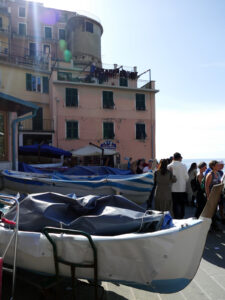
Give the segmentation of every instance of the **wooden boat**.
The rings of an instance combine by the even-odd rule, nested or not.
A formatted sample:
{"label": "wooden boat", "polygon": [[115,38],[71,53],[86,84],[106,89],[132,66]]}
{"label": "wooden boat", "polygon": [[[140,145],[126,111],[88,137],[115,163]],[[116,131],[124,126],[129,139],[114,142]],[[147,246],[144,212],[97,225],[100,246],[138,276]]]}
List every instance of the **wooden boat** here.
{"label": "wooden boat", "polygon": [[[219,185],[214,186],[209,199],[199,219],[192,218],[180,220],[174,220],[174,227],[168,229],[145,233],[132,233],[113,236],[91,236],[98,253],[98,280],[128,284],[138,287],[161,293],[171,293],[176,292],[186,287],[194,277],[198,269],[202,256],[207,235],[211,222],[211,218],[216,208],[224,184]],[[30,232],[18,231],[17,258],[17,266],[32,271],[47,274],[54,274],[55,270],[52,247],[45,235],[38,232]],[[87,239],[83,236],[74,236],[71,234],[54,234],[50,234],[54,240],[58,249],[58,255],[64,259],[71,262],[86,263],[91,263],[93,258],[91,248]],[[14,231],[0,226],[0,254],[7,243]],[[93,280],[93,270],[86,268],[80,269],[78,268],[76,272],[76,277]],[[58,269],[61,276],[70,276],[70,267],[63,265]],[[12,264],[13,260],[13,249],[9,249],[7,256],[5,258],[5,263]]]}
{"label": "wooden boat", "polygon": [[93,176],[82,176],[64,175],[59,173],[51,174],[45,174],[31,173],[8,170],[2,170],[3,180],[3,187],[11,190],[29,193],[52,192],[63,194],[67,194],[74,193],[78,196],[84,196],[89,194],[100,195],[105,195],[120,194],[133,201],[140,204],[146,202],[153,187],[153,173],[150,172],[142,174],[128,175],[115,175]]}

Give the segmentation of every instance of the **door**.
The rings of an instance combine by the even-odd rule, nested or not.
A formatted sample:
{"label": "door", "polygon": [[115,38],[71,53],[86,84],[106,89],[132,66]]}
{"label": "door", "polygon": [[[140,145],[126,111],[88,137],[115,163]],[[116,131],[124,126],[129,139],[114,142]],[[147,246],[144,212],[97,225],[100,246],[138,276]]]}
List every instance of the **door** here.
{"label": "door", "polygon": [[43,112],[42,108],[39,108],[39,110],[37,112],[36,118],[35,116],[32,120],[33,120],[33,131],[42,131],[43,129]]}

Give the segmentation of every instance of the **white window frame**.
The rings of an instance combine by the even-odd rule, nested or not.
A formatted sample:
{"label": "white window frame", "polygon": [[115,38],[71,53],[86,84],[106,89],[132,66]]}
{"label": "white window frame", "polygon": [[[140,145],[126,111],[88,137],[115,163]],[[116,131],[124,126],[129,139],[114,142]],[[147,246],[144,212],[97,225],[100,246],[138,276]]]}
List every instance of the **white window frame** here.
{"label": "white window frame", "polygon": [[[18,8],[18,17],[21,18],[26,18],[26,7],[21,6],[19,7]],[[24,8],[25,10],[25,16],[20,16],[20,8]]]}
{"label": "white window frame", "polygon": [[[32,78],[35,77],[35,90],[33,90],[33,85],[31,82],[31,92],[39,93],[43,93],[43,76],[39,75],[35,75],[31,74]],[[41,88],[39,92],[38,89],[38,78],[40,78],[40,84]]]}
{"label": "white window frame", "polygon": [[[21,22],[19,22],[18,25],[18,35],[22,36],[26,36],[27,34],[27,23]],[[25,24],[26,26],[25,35],[20,35],[19,32],[19,25],[21,24]]]}

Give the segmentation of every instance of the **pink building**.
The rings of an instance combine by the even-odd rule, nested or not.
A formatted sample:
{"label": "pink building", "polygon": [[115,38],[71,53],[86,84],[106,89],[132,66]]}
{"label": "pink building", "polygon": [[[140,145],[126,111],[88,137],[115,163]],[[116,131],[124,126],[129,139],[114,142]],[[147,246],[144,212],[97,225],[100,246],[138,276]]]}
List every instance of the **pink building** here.
{"label": "pink building", "polygon": [[[115,64],[111,66],[104,66],[101,59],[101,37],[103,33],[103,28],[98,19],[72,12],[47,8],[39,3],[17,0],[5,0],[0,6],[0,47],[4,50],[0,52],[0,77],[5,78],[9,71],[12,84],[8,86],[7,81],[0,84],[0,91],[27,101],[29,100],[40,107],[35,117],[20,122],[19,139],[20,145],[46,142],[66,150],[75,150],[86,146],[92,143],[105,149],[110,148],[117,155],[108,157],[110,163],[122,164],[126,162],[124,157],[131,157],[135,160],[143,157],[147,159],[155,157],[155,95],[158,91],[155,87],[155,82],[151,80],[141,85],[140,78],[136,67],[126,69]],[[85,163],[92,163],[91,159],[86,158]]]}
{"label": "pink building", "polygon": [[[149,158],[155,156],[155,94],[156,92],[153,80],[143,88],[137,88],[137,77],[136,72],[130,72],[122,71],[129,78],[124,78],[122,83],[120,75],[121,71],[115,69],[109,70],[118,74],[108,77],[107,81],[100,83],[94,76],[90,82],[85,82],[86,75],[79,78],[72,74],[64,72],[62,77],[61,78],[60,69],[53,71],[50,82],[52,99],[51,108],[55,126],[55,133],[53,143],[58,147],[70,150],[78,149],[92,143],[101,146],[112,148],[120,154],[120,162],[124,163],[124,157],[131,157],[135,160],[141,157]],[[68,75],[69,78],[63,77]]]}

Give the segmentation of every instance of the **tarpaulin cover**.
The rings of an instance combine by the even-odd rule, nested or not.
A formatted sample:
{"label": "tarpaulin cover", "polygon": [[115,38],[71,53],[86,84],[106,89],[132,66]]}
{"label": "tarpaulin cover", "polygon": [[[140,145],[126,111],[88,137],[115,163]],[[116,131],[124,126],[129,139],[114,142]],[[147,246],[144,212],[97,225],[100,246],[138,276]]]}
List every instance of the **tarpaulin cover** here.
{"label": "tarpaulin cover", "polygon": [[68,151],[66,151],[62,149],[47,145],[47,144],[40,145],[38,144],[34,144],[36,145],[20,146],[19,149],[19,154],[22,155],[31,155],[33,154],[42,156],[55,157],[59,157],[63,155],[65,157],[71,157],[72,155],[72,153]]}
{"label": "tarpaulin cover", "polygon": [[[150,211],[146,214],[145,209],[123,197],[118,195],[102,196],[95,196],[91,195],[82,197],[76,199],[75,195],[64,195],[53,193],[41,193],[39,194],[32,194],[25,196],[20,202],[20,208],[19,229],[25,231],[36,231],[40,232],[46,226],[60,227],[72,229],[81,230],[93,235],[115,235],[134,232],[149,232],[172,226],[172,217],[169,222],[167,218],[164,224],[164,214],[159,212]],[[5,218],[11,220],[15,218],[17,208],[13,207],[5,214]]]}
{"label": "tarpaulin cover", "polygon": [[77,167],[70,168],[64,172],[64,174],[69,175],[105,175],[109,174],[116,175],[127,175],[132,174],[134,173],[130,170],[124,170],[116,168],[109,167],[103,166],[75,166]]}
{"label": "tarpaulin cover", "polygon": [[[107,174],[116,175],[129,175],[134,173],[130,170],[124,170],[116,168],[109,167],[103,166],[75,166],[77,167],[67,168],[59,168],[58,171],[66,175],[81,175],[79,176],[88,175],[109,175]],[[46,169],[36,168],[28,164],[24,163],[19,163],[19,171],[24,172],[40,173],[43,174],[57,172],[57,167],[52,170],[49,168],[50,169]]]}

